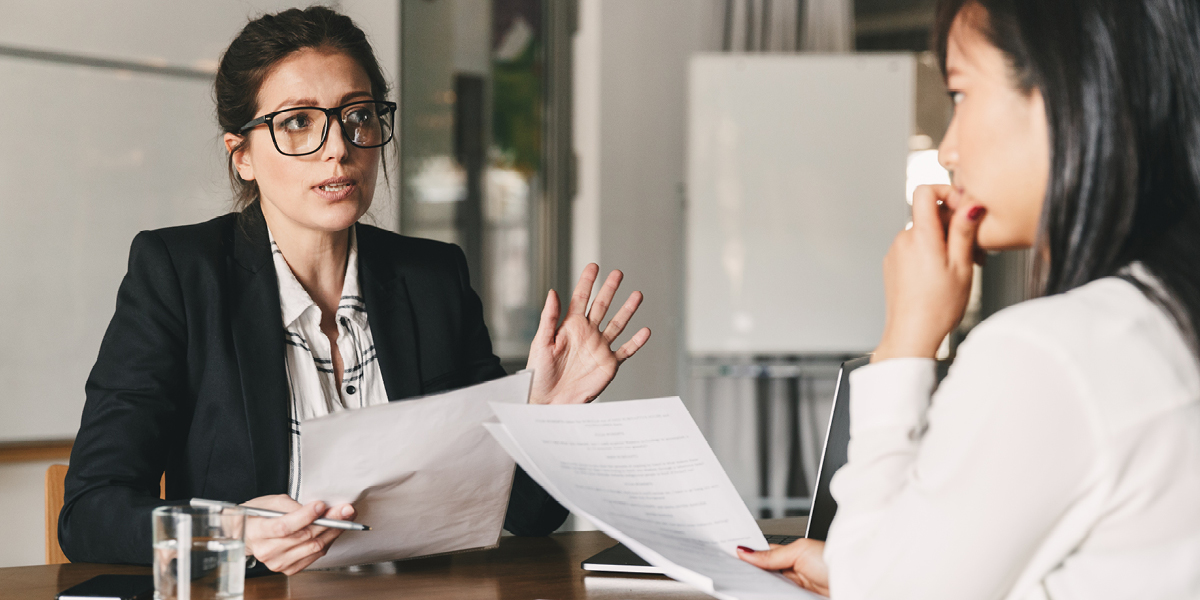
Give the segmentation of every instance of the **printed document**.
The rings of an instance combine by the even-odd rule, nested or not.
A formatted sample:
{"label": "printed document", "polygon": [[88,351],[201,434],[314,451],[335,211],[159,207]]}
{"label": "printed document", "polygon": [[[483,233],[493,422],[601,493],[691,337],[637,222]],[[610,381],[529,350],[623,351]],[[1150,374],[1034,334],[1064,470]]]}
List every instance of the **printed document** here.
{"label": "printed document", "polygon": [[320,499],[330,505],[351,502],[356,506],[356,521],[370,525],[371,531],[345,531],[325,555],[310,566],[315,569],[382,562],[494,546],[498,543],[508,503],[515,464],[480,424],[494,419],[491,405],[526,404],[533,372],[523,373],[435,396],[334,413],[301,423],[301,503]]}
{"label": "printed document", "polygon": [[768,549],[764,536],[679,398],[557,406],[539,406],[493,403],[499,423],[484,425],[524,470],[567,508],[586,518],[671,577],[694,586],[719,599],[754,600],[781,598],[818,598],[779,575],[758,569],[735,557],[738,544],[758,550]]}

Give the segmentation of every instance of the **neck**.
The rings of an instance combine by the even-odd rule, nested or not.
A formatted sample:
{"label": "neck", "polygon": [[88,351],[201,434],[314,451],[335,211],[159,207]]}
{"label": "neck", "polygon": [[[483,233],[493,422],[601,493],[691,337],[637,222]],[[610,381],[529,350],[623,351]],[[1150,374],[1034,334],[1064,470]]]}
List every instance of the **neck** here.
{"label": "neck", "polygon": [[262,202],[262,207],[265,220],[277,245],[289,267],[299,282],[322,310],[323,315],[333,315],[339,303],[343,287],[349,248],[349,229],[331,232],[311,229],[295,222],[266,202]]}

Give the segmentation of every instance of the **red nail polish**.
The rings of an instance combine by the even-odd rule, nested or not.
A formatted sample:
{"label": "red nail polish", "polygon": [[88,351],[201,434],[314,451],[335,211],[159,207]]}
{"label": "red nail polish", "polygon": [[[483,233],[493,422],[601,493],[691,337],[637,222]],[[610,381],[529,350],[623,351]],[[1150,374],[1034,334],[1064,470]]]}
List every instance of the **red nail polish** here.
{"label": "red nail polish", "polygon": [[967,217],[972,221],[976,221],[980,219],[987,210],[982,206],[975,206],[969,210]]}
{"label": "red nail polish", "polygon": [[743,552],[749,553],[753,553],[756,551],[748,547],[738,545],[737,549]]}

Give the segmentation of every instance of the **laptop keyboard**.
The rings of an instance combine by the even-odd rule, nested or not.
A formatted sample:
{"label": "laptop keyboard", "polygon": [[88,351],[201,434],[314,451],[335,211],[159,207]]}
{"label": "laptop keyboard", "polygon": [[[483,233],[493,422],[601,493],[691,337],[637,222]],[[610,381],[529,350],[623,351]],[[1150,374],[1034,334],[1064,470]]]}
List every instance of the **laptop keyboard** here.
{"label": "laptop keyboard", "polygon": [[763,535],[768,543],[773,544],[787,545],[803,537],[804,536],[790,535]]}

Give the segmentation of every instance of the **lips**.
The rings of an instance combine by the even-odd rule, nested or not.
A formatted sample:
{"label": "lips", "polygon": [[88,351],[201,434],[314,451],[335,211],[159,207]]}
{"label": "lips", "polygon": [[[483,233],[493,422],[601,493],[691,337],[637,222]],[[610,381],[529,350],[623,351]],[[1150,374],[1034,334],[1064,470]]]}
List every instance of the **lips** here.
{"label": "lips", "polygon": [[311,187],[317,194],[330,201],[335,201],[344,199],[354,192],[357,187],[357,183],[354,179],[342,176],[330,178]]}

